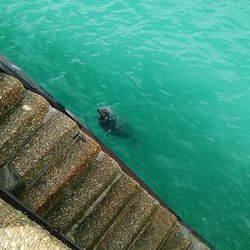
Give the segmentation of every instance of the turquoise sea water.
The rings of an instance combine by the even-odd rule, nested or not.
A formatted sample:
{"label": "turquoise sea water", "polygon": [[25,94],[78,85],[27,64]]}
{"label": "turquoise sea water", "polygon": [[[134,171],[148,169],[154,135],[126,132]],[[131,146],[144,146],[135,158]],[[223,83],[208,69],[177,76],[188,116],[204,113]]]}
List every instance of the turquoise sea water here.
{"label": "turquoise sea water", "polygon": [[[0,51],[38,82],[84,122],[92,131],[116,153],[186,222],[212,244],[216,249],[250,249],[250,117],[249,113],[250,99],[250,3],[245,0],[223,0],[219,1],[199,0],[174,1],[160,0],[151,1],[147,0],[129,1],[120,0],[106,1],[62,0],[56,1],[49,0],[43,1],[38,0],[24,1],[10,0],[0,2]],[[106,136],[98,125],[96,108],[107,104],[133,128],[134,138],[128,139]]]}

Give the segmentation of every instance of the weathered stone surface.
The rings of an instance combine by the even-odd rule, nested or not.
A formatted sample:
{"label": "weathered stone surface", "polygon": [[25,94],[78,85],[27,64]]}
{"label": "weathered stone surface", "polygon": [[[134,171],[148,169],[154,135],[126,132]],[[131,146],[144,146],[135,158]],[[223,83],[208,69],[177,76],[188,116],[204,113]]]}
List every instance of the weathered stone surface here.
{"label": "weathered stone surface", "polygon": [[22,84],[16,79],[6,74],[2,73],[0,73],[0,117],[8,110],[15,106],[16,104],[21,98],[25,90]]}
{"label": "weathered stone surface", "polygon": [[94,245],[98,240],[105,232],[110,227],[113,222],[119,215],[122,211],[129,203],[133,198],[139,189],[139,185],[131,178],[126,175],[127,174],[123,174],[111,188],[104,198],[100,203],[83,221],[78,228],[77,227],[74,233],[74,239],[76,240],[77,244],[88,249],[92,249]]}
{"label": "weathered stone surface", "polygon": [[203,243],[198,239],[194,237],[192,237],[192,246],[188,249],[193,250],[209,250],[210,248]]}
{"label": "weathered stone surface", "polygon": [[13,250],[19,249],[26,250],[34,249],[39,250],[49,249],[58,250],[65,250],[69,248],[60,241],[54,237],[47,231],[37,224],[29,219],[23,214],[19,211],[15,209],[0,198],[0,249]]}
{"label": "weathered stone surface", "polygon": [[172,229],[176,222],[177,218],[171,213],[167,210],[161,207],[159,207],[159,208],[152,217],[140,234],[135,240],[132,245],[129,249],[140,249],[142,250],[146,249],[150,250],[151,249],[153,250],[158,248],[163,239],[168,235],[169,235]]}
{"label": "weathered stone surface", "polygon": [[63,153],[61,157],[55,162],[52,165],[49,169],[36,183],[33,187],[22,195],[20,199],[27,205],[37,212],[42,213],[58,195],[63,190],[72,182],[84,171],[86,170],[90,162],[92,162],[100,151],[100,146],[94,141],[86,135],[85,136],[82,132]]}
{"label": "weathered stone surface", "polygon": [[25,96],[13,112],[4,118],[0,125],[0,166],[11,157],[22,144],[28,137],[29,134],[42,124],[41,123],[49,109],[49,105],[45,99],[40,96],[27,91]]}
{"label": "weathered stone surface", "polygon": [[5,165],[0,168],[0,187],[5,189],[14,194],[17,195],[25,188],[25,185],[22,179],[16,172],[14,168],[9,164],[7,165]]}
{"label": "weathered stone surface", "polygon": [[168,250],[182,250],[189,249],[189,246],[190,248],[192,242],[191,238],[192,236],[190,232],[183,226],[179,223],[177,223],[173,231],[170,236],[165,243],[161,248],[161,249]]}
{"label": "weathered stone surface", "polygon": [[[47,101],[42,97],[25,90],[19,81],[0,72],[0,186],[12,191],[16,194],[23,191],[25,180],[26,184],[26,191],[20,197],[25,203],[48,219],[54,226],[59,228],[77,241],[83,248],[92,249],[180,249],[206,250],[210,249],[186,228],[178,222],[175,216],[165,209],[133,180],[120,170],[119,165],[103,152],[98,154],[100,146],[91,139],[83,134],[79,136],[79,129],[76,123],[66,116],[50,107]],[[44,230],[5,203],[0,198],[0,249],[67,249],[57,244],[55,239],[49,235],[44,234]]]}
{"label": "weathered stone surface", "polygon": [[82,218],[87,210],[109,186],[116,177],[120,172],[120,168],[114,160],[102,152],[103,156],[99,155],[97,161],[94,162],[89,171],[67,194],[63,196],[61,200],[56,206],[52,208],[51,212],[45,217],[50,223],[56,227],[60,228],[64,233],[68,231],[78,219]]}
{"label": "weathered stone surface", "polygon": [[122,216],[118,218],[106,233],[103,238],[99,241],[95,247],[95,249],[127,249],[132,242],[134,238],[138,235],[145,224],[150,217],[152,213],[158,204],[155,199],[150,196],[144,191],[141,191],[137,197],[124,212]]}
{"label": "weathered stone surface", "polygon": [[13,166],[14,166],[21,177],[28,183],[32,183],[41,170],[45,170],[49,163],[56,158],[56,157],[70,140],[73,140],[73,137],[77,134],[79,130],[77,124],[59,111],[55,111],[44,125],[38,132],[25,146],[20,154],[17,158],[12,161]]}

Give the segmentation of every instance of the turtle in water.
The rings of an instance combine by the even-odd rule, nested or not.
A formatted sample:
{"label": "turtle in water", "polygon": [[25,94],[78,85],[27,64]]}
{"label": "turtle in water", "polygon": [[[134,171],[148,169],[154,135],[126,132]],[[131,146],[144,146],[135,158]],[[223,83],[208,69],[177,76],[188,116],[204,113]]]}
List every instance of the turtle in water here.
{"label": "turtle in water", "polygon": [[132,131],[130,127],[127,124],[120,120],[118,116],[114,114],[110,107],[102,107],[100,108],[98,108],[97,111],[100,115],[100,116],[98,119],[100,125],[107,134],[108,136],[109,134],[125,138],[129,138],[132,137]]}

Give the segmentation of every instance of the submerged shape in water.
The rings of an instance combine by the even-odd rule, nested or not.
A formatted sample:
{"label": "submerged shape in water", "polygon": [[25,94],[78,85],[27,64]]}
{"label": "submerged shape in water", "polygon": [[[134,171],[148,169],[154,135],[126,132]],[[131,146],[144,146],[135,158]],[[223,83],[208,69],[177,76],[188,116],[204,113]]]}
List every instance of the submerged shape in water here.
{"label": "submerged shape in water", "polygon": [[97,111],[100,115],[100,116],[98,119],[100,125],[107,134],[107,135],[111,134],[112,135],[118,136],[124,138],[131,138],[132,136],[132,131],[130,127],[115,114],[113,112],[110,107],[100,107],[102,108],[98,108]]}

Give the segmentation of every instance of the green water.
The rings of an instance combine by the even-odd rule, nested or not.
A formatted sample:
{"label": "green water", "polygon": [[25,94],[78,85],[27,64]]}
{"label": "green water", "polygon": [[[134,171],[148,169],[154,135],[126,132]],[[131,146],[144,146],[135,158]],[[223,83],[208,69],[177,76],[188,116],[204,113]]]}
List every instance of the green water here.
{"label": "green water", "polygon": [[[250,117],[249,112],[250,92],[250,3],[245,0],[223,0],[219,1],[199,0],[174,1],[160,0],[150,1],[146,0],[130,1],[119,0],[107,1],[74,0],[54,1],[50,0],[42,1],[37,0],[25,1],[10,0],[0,2],[0,51],[38,82],[84,122],[90,129],[128,164],[147,184],[193,228],[218,249],[250,249]],[[134,139],[123,139],[105,135],[102,129],[98,126],[96,108],[103,105],[108,105],[132,127]]]}

